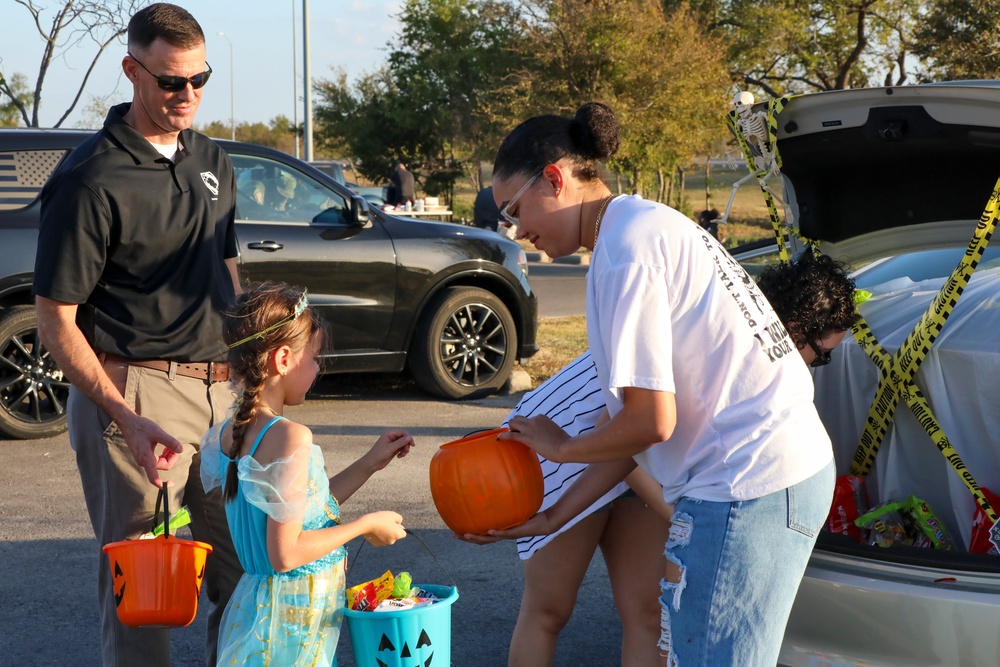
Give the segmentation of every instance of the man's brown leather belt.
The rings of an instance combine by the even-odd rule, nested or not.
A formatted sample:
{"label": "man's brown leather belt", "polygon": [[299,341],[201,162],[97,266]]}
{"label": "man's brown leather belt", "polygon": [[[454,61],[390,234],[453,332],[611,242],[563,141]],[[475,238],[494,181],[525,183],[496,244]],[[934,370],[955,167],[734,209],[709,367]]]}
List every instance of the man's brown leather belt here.
{"label": "man's brown leather belt", "polygon": [[102,363],[117,363],[151,369],[169,374],[173,372],[177,375],[199,379],[205,381],[211,379],[211,382],[223,382],[228,380],[230,376],[228,365],[224,362],[172,362],[164,360],[134,360],[107,353],[99,353],[98,356]]}

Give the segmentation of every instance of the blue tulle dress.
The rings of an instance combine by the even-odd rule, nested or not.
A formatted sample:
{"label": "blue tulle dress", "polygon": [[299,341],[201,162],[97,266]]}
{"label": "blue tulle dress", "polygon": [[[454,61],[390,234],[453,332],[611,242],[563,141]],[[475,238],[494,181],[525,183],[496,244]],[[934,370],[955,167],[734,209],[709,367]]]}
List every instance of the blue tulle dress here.
{"label": "blue tulle dress", "polygon": [[[321,449],[313,444],[302,447],[291,456],[262,465],[252,458],[264,434],[281,417],[275,417],[261,432],[248,455],[238,459],[238,494],[225,507],[233,542],[245,572],[225,610],[220,629],[217,665],[222,666],[328,666],[332,664],[339,638],[345,600],[345,564],[346,548],[342,547],[313,562],[285,573],[278,573],[271,567],[266,546],[267,517],[282,523],[301,522],[304,530],[320,529],[340,523],[339,505],[330,493]],[[201,477],[206,490],[224,486],[229,457],[221,451],[220,438],[225,422],[212,428],[202,440]],[[308,464],[304,466],[301,457],[308,457]]]}

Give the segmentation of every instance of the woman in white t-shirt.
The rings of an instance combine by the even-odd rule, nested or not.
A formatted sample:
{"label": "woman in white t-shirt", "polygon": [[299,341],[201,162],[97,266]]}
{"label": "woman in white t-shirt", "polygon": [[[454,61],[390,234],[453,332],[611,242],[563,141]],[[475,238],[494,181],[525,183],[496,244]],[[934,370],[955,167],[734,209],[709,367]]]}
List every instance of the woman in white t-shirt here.
{"label": "woman in white t-shirt", "polygon": [[812,404],[813,385],[794,342],[750,276],[709,234],[674,209],[634,196],[614,197],[600,178],[598,161],[616,154],[621,131],[611,109],[592,102],[580,108],[574,119],[540,115],[521,124],[503,142],[494,165],[493,190],[504,220],[519,227],[517,233],[551,256],[568,255],[582,246],[594,250],[587,283],[588,342],[611,419],[605,424],[572,438],[545,416],[511,418],[511,434],[554,462],[592,462],[576,484],[585,492],[571,493],[521,527],[495,534],[504,538],[552,532],[620,480],[638,464],[663,487],[663,499],[676,507],[665,551],[667,560],[680,566],[677,581],[662,581],[660,647],[671,667],[774,666],[787,618],[807,561],[831,502],[834,477],[831,443]]}

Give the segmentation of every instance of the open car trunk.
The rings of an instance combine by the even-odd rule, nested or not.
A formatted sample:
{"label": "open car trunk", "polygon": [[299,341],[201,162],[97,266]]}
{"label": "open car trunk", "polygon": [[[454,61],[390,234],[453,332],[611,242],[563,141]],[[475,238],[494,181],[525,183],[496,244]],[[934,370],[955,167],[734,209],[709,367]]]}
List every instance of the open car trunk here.
{"label": "open car trunk", "polygon": [[[840,91],[793,97],[776,117],[778,151],[782,160],[782,191],[801,236],[820,241],[821,251],[855,266],[908,251],[968,246],[1000,173],[1000,82],[968,82],[964,85],[936,85]],[[978,485],[1000,493],[1000,302],[1000,274],[995,267],[975,274],[914,378],[939,424]],[[881,548],[823,536],[820,549],[852,550],[857,556],[937,563],[951,559],[993,570],[991,557],[959,559],[967,552],[976,504],[973,496],[903,400],[899,401],[874,465],[864,481],[870,507],[915,496],[926,502],[943,524],[954,545],[954,551]],[[816,405],[833,441],[839,476],[848,473],[879,384],[880,371],[849,334],[828,366],[814,370]],[[895,354],[946,280],[942,278],[917,282],[899,278],[870,288],[875,296],[858,309],[888,354]]]}
{"label": "open car trunk", "polygon": [[[1000,492],[1000,399],[997,394],[1000,383],[1000,271],[976,272],[913,379],[931,406],[935,418],[979,486]],[[925,501],[944,526],[955,548],[951,550],[865,546],[840,539],[821,538],[820,547],[874,558],[967,569],[980,568],[1000,572],[1000,560],[997,556],[961,557],[968,551],[976,506],[974,497],[905,402],[900,401],[871,471],[864,482],[870,506],[915,496]],[[878,387],[881,372],[849,334],[826,366],[813,370],[816,392],[815,403],[833,442],[839,475],[848,472]],[[873,297],[858,308],[887,353],[894,355],[943,285],[942,278],[917,282],[902,278],[872,288]]]}
{"label": "open car trunk", "polygon": [[[904,400],[899,400],[864,485],[869,507],[916,497],[928,507],[951,541],[951,549],[872,545],[846,535],[823,532],[812,555],[787,626],[779,664],[786,667],[855,666],[904,667],[1000,664],[1000,556],[968,553],[977,503],[960,474],[971,475],[979,487],[1000,493],[1000,268],[990,247],[913,378],[954,450],[948,461]],[[775,119],[784,196],[795,227],[804,237],[820,241],[820,251],[860,269],[872,297],[858,308],[886,353],[894,356],[947,281],[926,254],[906,255],[918,251],[968,248],[982,216],[1000,174],[1000,81],[827,92],[792,98]],[[816,406],[833,441],[838,475],[848,475],[877,393],[881,372],[849,334],[824,368],[813,369]],[[793,254],[801,243],[791,238]]]}

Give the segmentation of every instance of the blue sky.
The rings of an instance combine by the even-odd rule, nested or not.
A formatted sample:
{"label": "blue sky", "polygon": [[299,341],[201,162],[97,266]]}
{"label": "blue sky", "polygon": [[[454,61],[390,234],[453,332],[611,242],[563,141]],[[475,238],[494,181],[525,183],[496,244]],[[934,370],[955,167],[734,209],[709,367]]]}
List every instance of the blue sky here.
{"label": "blue sky", "polygon": [[[299,76],[298,94],[302,96],[302,0],[175,0],[195,16],[205,32],[208,57],[214,75],[206,87],[196,121],[200,125],[216,120],[229,123],[231,79],[235,88],[236,122],[266,122],[279,114],[294,118],[294,66]],[[309,0],[311,79],[332,78],[334,67],[343,67],[351,80],[382,65],[387,57],[387,44],[398,36],[397,15],[403,0]],[[44,45],[27,10],[11,0],[0,0],[0,68],[9,79],[14,73],[25,74],[33,87]],[[72,100],[94,50],[81,47],[68,58],[53,61],[42,90],[41,126],[50,126],[57,122]],[[92,96],[113,96],[114,102],[131,99],[131,87],[121,75],[120,61],[125,52],[124,44],[110,47],[102,55],[75,110],[62,127],[73,127]],[[232,44],[234,67],[230,68],[230,45],[219,32],[224,32]],[[51,24],[52,11],[42,13],[42,25]],[[296,56],[293,61],[293,5]],[[299,102],[298,115],[301,123],[303,108]]]}

